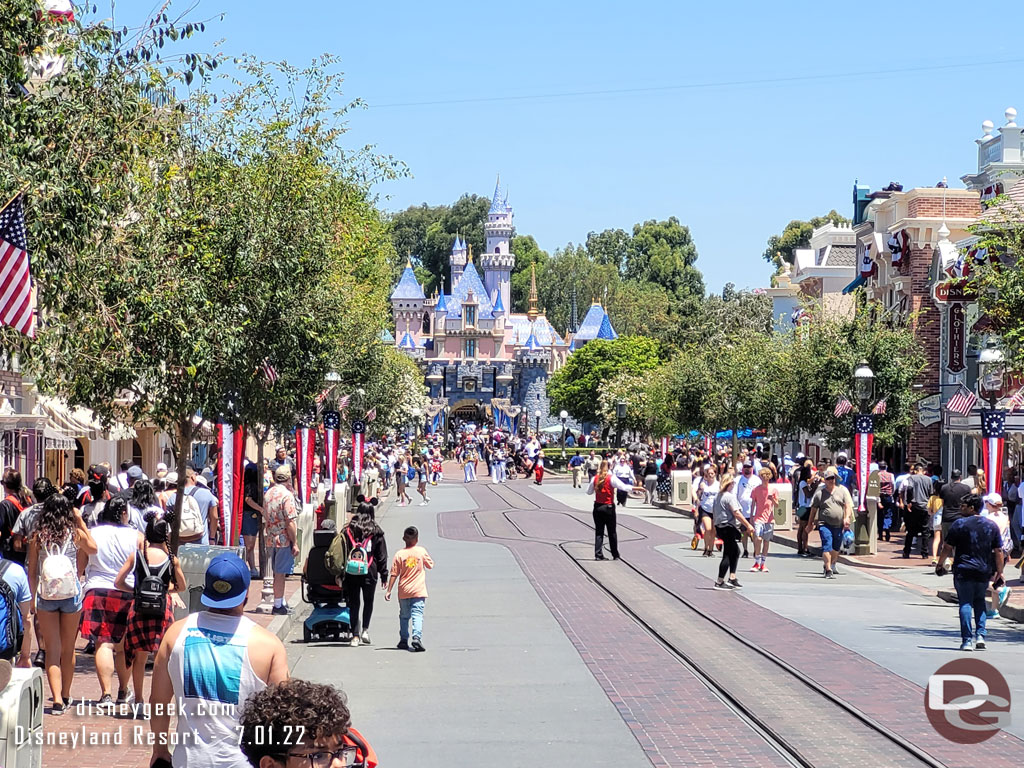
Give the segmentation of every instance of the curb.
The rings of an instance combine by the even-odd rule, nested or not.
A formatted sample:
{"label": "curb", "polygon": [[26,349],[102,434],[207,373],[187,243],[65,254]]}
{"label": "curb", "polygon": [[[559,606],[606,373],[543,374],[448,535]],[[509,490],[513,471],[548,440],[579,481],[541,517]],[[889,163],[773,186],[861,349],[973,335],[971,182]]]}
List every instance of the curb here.
{"label": "curb", "polygon": [[[1020,623],[1024,622],[1024,607],[1014,606],[1008,604],[999,609],[999,613],[1001,618]],[[957,604],[958,600],[955,590],[945,589],[940,589],[937,593],[938,597],[946,602]]]}

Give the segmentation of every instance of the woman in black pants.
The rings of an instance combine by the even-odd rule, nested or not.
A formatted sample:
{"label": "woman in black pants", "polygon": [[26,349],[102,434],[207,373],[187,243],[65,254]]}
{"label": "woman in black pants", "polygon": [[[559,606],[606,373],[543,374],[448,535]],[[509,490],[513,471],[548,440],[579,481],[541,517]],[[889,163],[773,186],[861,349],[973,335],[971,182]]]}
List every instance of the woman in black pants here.
{"label": "woman in black pants", "polygon": [[[733,491],[736,479],[732,472],[726,472],[719,481],[720,489],[712,508],[713,520],[718,538],[723,541],[722,558],[719,568],[718,578],[714,585],[714,589],[729,590],[742,588],[736,577],[739,555],[739,542],[744,528],[748,533],[753,534],[753,527],[743,515],[741,506]],[[729,580],[725,581],[725,573],[729,572]]]}
{"label": "woman in black pants", "polygon": [[[369,515],[357,513],[340,533],[344,544],[346,570],[342,578],[342,585],[348,609],[352,634],[351,645],[370,644],[368,629],[372,614],[376,583],[379,578],[382,587],[387,583],[389,568],[387,549],[383,531]],[[366,563],[364,568],[359,565],[360,560]]]}
{"label": "woman in black pants", "polygon": [[603,547],[604,533],[607,529],[610,549],[613,559],[619,559],[616,525],[615,490],[631,490],[631,486],[623,482],[610,471],[608,460],[602,460],[597,474],[590,482],[587,493],[595,496],[593,515],[595,530],[595,559],[604,561]]}

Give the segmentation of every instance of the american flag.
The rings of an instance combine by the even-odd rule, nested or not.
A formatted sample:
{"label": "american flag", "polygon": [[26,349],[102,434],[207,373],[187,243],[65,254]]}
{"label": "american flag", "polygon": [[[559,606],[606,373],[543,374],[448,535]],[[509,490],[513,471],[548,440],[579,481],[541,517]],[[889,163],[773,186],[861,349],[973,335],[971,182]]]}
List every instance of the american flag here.
{"label": "american flag", "polygon": [[278,372],[268,358],[264,358],[259,368],[267,382],[270,384],[276,383],[280,377]]}
{"label": "american flag", "polygon": [[965,387],[961,385],[956,393],[951,397],[946,406],[947,410],[954,413],[965,416],[969,414],[973,409],[978,399],[975,394]]}
{"label": "american flag", "polygon": [[375,420],[377,414],[376,411],[376,406],[366,413],[366,421],[371,421]]}
{"label": "american flag", "polygon": [[1007,406],[1007,410],[1012,412],[1024,405],[1024,387],[1022,387],[1009,399]]}
{"label": "american flag", "polygon": [[875,406],[872,411],[873,414],[878,415],[884,415],[886,412],[887,402],[886,404],[886,399],[881,399]]}
{"label": "american flag", "polygon": [[847,398],[843,397],[837,403],[834,410],[834,417],[839,418],[851,412],[853,408],[852,403]]}
{"label": "american flag", "polygon": [[19,195],[0,212],[0,324],[11,326],[31,338],[35,338],[35,326],[32,302],[32,284],[22,195]]}
{"label": "american flag", "polygon": [[333,388],[334,387],[330,386],[326,388],[316,396],[316,402],[319,406],[327,398]]}
{"label": "american flag", "polygon": [[345,395],[339,399],[338,404],[338,409],[340,410],[346,408],[349,404],[351,396],[349,395]]}

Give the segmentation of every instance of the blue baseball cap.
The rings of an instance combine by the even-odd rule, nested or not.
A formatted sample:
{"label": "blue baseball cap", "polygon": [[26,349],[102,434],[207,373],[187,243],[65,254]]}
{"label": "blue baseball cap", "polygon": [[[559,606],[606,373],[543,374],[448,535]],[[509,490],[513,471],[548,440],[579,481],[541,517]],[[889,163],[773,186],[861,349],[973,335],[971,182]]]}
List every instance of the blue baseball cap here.
{"label": "blue baseball cap", "polygon": [[245,602],[251,579],[249,568],[237,555],[230,553],[222,553],[212,559],[207,569],[205,585],[200,602],[207,607],[224,609],[236,607]]}

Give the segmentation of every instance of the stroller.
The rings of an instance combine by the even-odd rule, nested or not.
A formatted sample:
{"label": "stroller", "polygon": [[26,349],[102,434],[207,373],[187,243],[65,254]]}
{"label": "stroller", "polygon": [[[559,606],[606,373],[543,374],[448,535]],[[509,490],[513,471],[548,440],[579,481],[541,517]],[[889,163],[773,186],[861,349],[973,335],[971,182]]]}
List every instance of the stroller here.
{"label": "stroller", "polygon": [[301,594],[303,600],[313,606],[313,610],[303,623],[303,641],[307,643],[315,641],[330,640],[340,640],[351,632],[348,607],[345,603],[342,587],[338,585],[335,576],[328,571],[325,562],[328,549],[337,532],[333,530],[316,530],[313,534],[313,545],[308,556],[306,569],[302,577]]}

